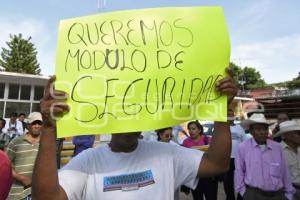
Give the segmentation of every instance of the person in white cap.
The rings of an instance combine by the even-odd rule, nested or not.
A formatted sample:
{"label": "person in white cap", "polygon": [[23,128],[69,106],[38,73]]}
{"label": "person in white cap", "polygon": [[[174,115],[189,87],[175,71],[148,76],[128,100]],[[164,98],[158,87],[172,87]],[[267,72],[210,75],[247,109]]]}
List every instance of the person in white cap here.
{"label": "person in white cap", "polygon": [[17,137],[10,142],[7,148],[7,154],[12,164],[12,169],[14,180],[14,182],[9,193],[8,200],[17,200],[30,199],[31,194],[32,176],[33,169],[34,165],[37,155],[39,147],[40,136],[42,124],[43,122],[42,118],[41,113],[37,112],[33,112],[28,116],[28,120],[29,124],[27,133],[18,137]]}
{"label": "person in white cap", "polygon": [[246,129],[249,130],[253,137],[240,144],[238,150],[235,162],[236,171],[235,172],[235,186],[236,192],[243,196],[243,200],[292,200],[295,190],[292,185],[291,179],[281,145],[278,143],[268,139],[268,130],[269,124],[262,113],[258,113],[252,115],[249,119],[242,121],[241,125]]}
{"label": "person in white cap", "polygon": [[279,137],[280,135],[283,140],[281,144],[283,148],[284,154],[288,164],[289,170],[292,180],[293,185],[296,190],[296,192],[294,196],[294,200],[300,200],[300,126],[296,121],[290,120],[291,121],[286,121],[281,123],[280,126],[280,131],[273,137]]}
{"label": "person in white cap", "polygon": [[275,127],[272,131],[273,136],[272,136],[274,141],[281,142],[282,140],[281,136],[276,136],[276,137],[274,136],[278,134],[276,133],[279,132],[280,128],[280,124],[283,122],[291,120],[288,114],[289,113],[281,112],[283,113],[279,113],[277,116],[277,123]]}

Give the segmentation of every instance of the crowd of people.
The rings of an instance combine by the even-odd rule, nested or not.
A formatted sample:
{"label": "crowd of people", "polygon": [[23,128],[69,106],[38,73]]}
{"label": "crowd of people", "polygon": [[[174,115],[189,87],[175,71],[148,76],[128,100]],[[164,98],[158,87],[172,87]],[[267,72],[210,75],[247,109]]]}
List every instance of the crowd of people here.
{"label": "crowd of people", "polygon": [[[149,141],[149,135],[138,132],[113,134],[111,140],[108,144],[92,148],[96,137],[92,135],[74,137],[73,142],[75,146],[74,157],[70,162],[58,171],[60,164],[59,156],[63,139],[56,139],[56,121],[50,117],[52,112],[59,115],[68,111],[69,107],[65,104],[61,103],[61,99],[65,96],[64,92],[50,89],[56,77],[52,77],[49,81],[45,95],[41,101],[41,113],[37,112],[30,113],[25,123],[25,114],[12,113],[9,120],[0,119],[0,171],[1,175],[0,188],[0,199],[18,200],[29,199],[97,199],[122,199],[126,200],[141,199],[179,200],[180,191],[186,194],[191,193],[194,200],[217,200],[219,181],[223,182],[226,200],[300,200],[300,126],[296,121],[289,118],[287,113],[280,113],[274,129],[270,135],[271,125],[262,113],[254,113],[246,119],[236,124],[231,104],[232,99],[236,92],[235,86],[229,74],[229,78],[222,79],[217,86],[217,90],[229,96],[228,122],[214,122],[214,133],[212,137],[204,134],[203,126],[198,120],[188,122],[186,132],[181,126],[169,127],[157,130],[151,136],[153,141]],[[50,94],[51,90],[55,91],[55,96],[61,96],[59,100],[54,99]],[[180,131],[186,136],[184,140],[177,139]],[[59,101],[58,107],[50,108],[55,101]],[[206,153],[198,149],[203,146],[207,146]]]}
{"label": "crowd of people", "polygon": [[[1,118],[0,135],[0,139],[2,154],[5,150],[6,154],[2,155],[1,161],[5,164],[1,164],[1,178],[5,177],[4,181],[2,181],[1,189],[1,199],[5,199],[7,198],[3,197],[8,195],[7,199],[14,200],[25,199],[30,199],[31,194],[32,176],[34,165],[37,155],[39,148],[39,144],[41,129],[43,122],[41,113],[37,112],[33,112],[29,114],[27,124],[25,121],[25,114],[21,113],[17,120],[17,113],[12,113],[9,120],[7,121]],[[2,189],[8,188],[6,187],[9,186],[9,193],[4,193]]]}
{"label": "crowd of people", "polygon": [[[203,178],[199,178],[196,188],[192,189],[182,186],[181,191],[187,194],[191,191],[194,200],[217,200],[218,188],[218,182],[223,182],[224,189],[226,196],[226,200],[249,200],[256,199],[261,200],[274,199],[290,199],[296,200],[300,199],[300,151],[298,154],[298,148],[300,148],[300,125],[295,121],[290,119],[287,113],[278,113],[277,122],[271,136],[270,131],[270,127],[274,124],[268,122],[262,113],[250,113],[248,119],[238,123],[234,122],[234,114],[231,109],[228,114],[231,118],[229,119],[232,142],[231,156],[229,170],[224,174],[217,176]],[[181,144],[176,144],[187,148],[197,148],[205,145],[209,145],[211,141],[211,137],[204,134],[203,127],[198,121],[192,121],[187,124],[188,136]],[[166,128],[157,130],[157,141],[173,144],[175,144],[171,139],[175,136],[172,133],[172,126]]]}
{"label": "crowd of people", "polygon": [[[10,114],[9,120],[7,120],[0,118],[0,158],[1,180],[1,187],[0,200],[5,200],[7,195],[7,200],[31,199],[31,190],[33,169],[39,148],[39,144],[41,129],[43,122],[41,112],[34,112],[30,113],[27,119],[25,113],[20,113],[18,116],[15,112]],[[77,155],[81,152],[93,146],[95,139],[95,135],[86,135],[82,136],[77,136],[73,137],[74,151],[73,156]],[[57,167],[59,170],[61,161],[60,156],[64,139],[57,138]],[[5,192],[2,192],[2,188]]]}

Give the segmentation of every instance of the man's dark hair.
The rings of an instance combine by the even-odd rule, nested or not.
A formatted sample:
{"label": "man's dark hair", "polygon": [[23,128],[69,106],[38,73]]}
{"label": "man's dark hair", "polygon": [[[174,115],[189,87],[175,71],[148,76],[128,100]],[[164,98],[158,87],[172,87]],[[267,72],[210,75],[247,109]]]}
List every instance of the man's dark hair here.
{"label": "man's dark hair", "polygon": [[4,122],[3,123],[3,127],[5,127],[6,121],[5,119],[1,118],[0,117],[0,121]]}
{"label": "man's dark hair", "polygon": [[20,112],[19,117],[23,115],[23,116],[27,116],[26,115],[25,113],[21,113]]}
{"label": "man's dark hair", "polygon": [[12,112],[10,115],[10,117],[17,117],[18,116],[16,112]]}

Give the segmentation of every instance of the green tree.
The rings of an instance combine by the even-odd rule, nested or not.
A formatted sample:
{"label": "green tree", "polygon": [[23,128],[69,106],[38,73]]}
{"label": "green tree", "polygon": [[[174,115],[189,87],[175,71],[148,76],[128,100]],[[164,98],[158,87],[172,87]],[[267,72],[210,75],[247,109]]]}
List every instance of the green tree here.
{"label": "green tree", "polygon": [[234,63],[232,62],[231,61],[229,66],[233,68],[234,72],[234,78],[235,80],[238,84],[240,88],[244,87],[244,89],[251,89],[255,88],[266,87],[267,85],[263,79],[262,79],[261,75],[256,69],[252,67],[248,67],[242,68]]}
{"label": "green tree", "polygon": [[241,87],[241,86],[240,82],[242,78],[242,73],[243,75],[242,70],[242,68],[235,64],[236,63],[230,62],[229,67],[231,67],[233,70],[233,77],[236,83],[238,83],[239,86]]}
{"label": "green tree", "polygon": [[298,75],[298,76],[292,80],[287,82],[287,86],[289,89],[300,88],[300,71]]}
{"label": "green tree", "polygon": [[245,87],[246,89],[250,89],[257,88],[266,87],[267,85],[263,79],[262,78],[260,74],[255,68],[250,67],[246,67],[242,69],[245,77],[245,82],[246,80]]}
{"label": "green tree", "polygon": [[22,34],[17,34],[19,35],[10,35],[10,41],[6,42],[8,49],[4,48],[2,48],[2,50],[0,60],[0,66],[2,66],[3,67],[5,71],[12,72],[24,73],[29,74],[40,74],[40,71],[39,64],[36,57],[37,56],[37,52],[35,47],[33,46],[35,45],[30,42],[31,38],[30,36],[27,40],[22,38]]}

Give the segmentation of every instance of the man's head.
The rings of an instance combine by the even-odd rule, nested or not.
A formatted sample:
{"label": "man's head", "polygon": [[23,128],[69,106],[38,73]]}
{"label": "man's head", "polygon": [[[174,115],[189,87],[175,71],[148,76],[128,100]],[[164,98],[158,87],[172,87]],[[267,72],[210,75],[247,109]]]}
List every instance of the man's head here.
{"label": "man's head", "polygon": [[25,113],[20,113],[18,118],[19,120],[19,121],[23,122],[25,119]]}
{"label": "man's head", "polygon": [[40,134],[42,126],[43,121],[42,118],[41,113],[37,112],[34,112],[30,113],[28,117],[28,121],[29,125],[28,126],[29,134],[31,134],[33,136],[38,136]]}
{"label": "man's head", "polygon": [[138,139],[141,133],[142,132],[135,132],[131,133],[126,133],[112,134],[111,145],[112,145],[119,150],[126,152],[127,150],[130,151],[136,147],[138,143]]}
{"label": "man's head", "polygon": [[300,126],[297,122],[293,120],[288,120],[290,121],[285,121],[281,123],[280,124],[280,131],[273,137],[281,136],[285,142],[294,146],[299,146],[300,144]]}
{"label": "man's head", "polygon": [[277,120],[278,124],[279,124],[283,122],[290,120],[290,119],[287,113],[279,113],[277,116]]}
{"label": "man's head", "polygon": [[269,124],[266,119],[264,115],[261,113],[255,113],[248,119],[241,122],[242,127],[246,130],[249,130],[255,140],[258,144],[265,144],[268,137],[268,132]]}
{"label": "man's head", "polygon": [[2,118],[0,118],[0,131],[5,127],[6,121]]}
{"label": "man's head", "polygon": [[300,130],[296,131],[287,132],[285,135],[284,133],[283,140],[286,142],[290,144],[292,144],[296,146],[300,146]]}
{"label": "man's head", "polygon": [[10,122],[15,123],[17,118],[17,114],[18,113],[14,112],[10,114]]}
{"label": "man's head", "polygon": [[255,123],[251,125],[250,124],[249,130],[257,144],[265,144],[267,140],[268,136],[268,124],[259,123]]}

